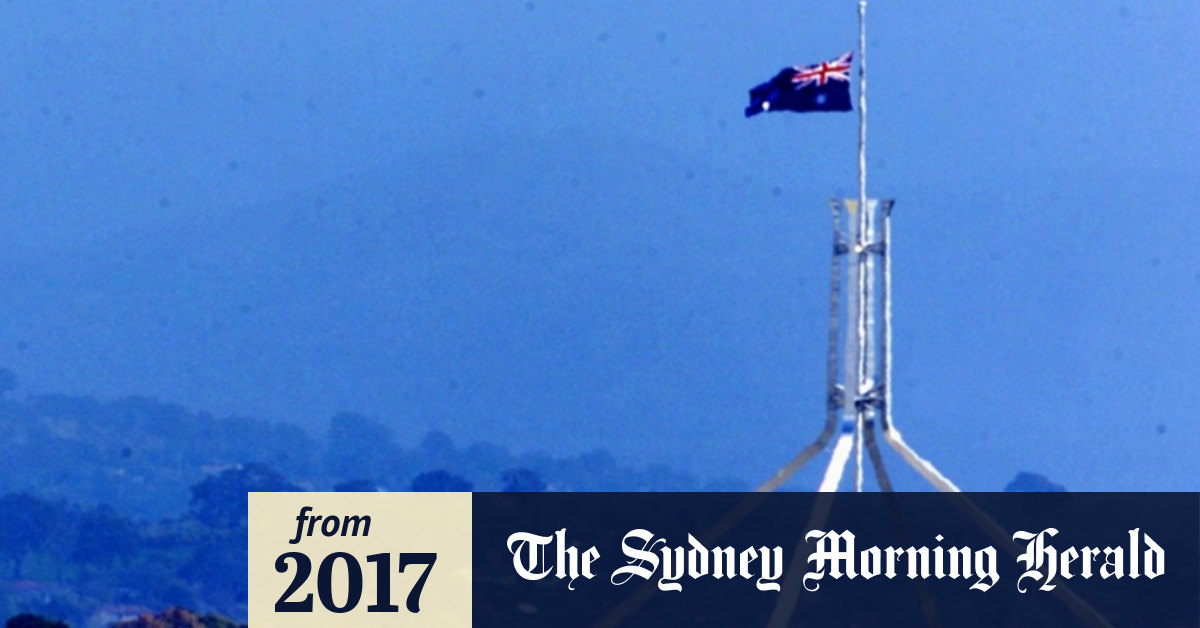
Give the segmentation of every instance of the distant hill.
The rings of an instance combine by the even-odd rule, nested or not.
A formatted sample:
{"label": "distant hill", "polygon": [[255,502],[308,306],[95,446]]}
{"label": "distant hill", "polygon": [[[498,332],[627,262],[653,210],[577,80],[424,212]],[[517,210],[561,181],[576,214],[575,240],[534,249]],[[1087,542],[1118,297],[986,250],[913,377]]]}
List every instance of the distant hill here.
{"label": "distant hill", "polygon": [[[478,490],[501,490],[505,471],[524,468],[536,473],[549,490],[590,491],[701,490],[714,487],[747,488],[736,480],[715,478],[701,479],[659,464],[638,469],[620,465],[603,449],[564,458],[542,453],[516,454],[486,441],[459,445],[444,433],[399,434],[379,419],[347,412],[332,417],[325,432],[314,435],[295,425],[274,423],[248,417],[219,417],[139,396],[109,402],[83,396],[43,395],[21,400],[0,400],[0,437],[6,444],[6,464],[0,466],[0,487],[86,505],[108,504],[124,516],[151,521],[187,512],[191,486],[219,471],[244,463],[264,463],[298,486],[311,490],[326,490],[349,481],[365,481],[382,490],[407,490],[418,473],[441,469],[466,478]],[[418,444],[407,448],[399,444],[401,440]]]}
{"label": "distant hill", "polygon": [[40,395],[18,400],[0,396],[0,442],[5,442],[5,464],[0,466],[0,509],[10,514],[0,520],[0,617],[32,612],[82,625],[114,604],[150,609],[178,605],[235,617],[245,617],[246,491],[313,490],[641,491],[662,490],[747,489],[738,480],[702,480],[661,465],[633,468],[619,464],[603,449],[564,458],[542,453],[517,454],[483,441],[459,446],[445,433],[399,434],[381,420],[355,413],[336,414],[322,433],[314,435],[297,426],[238,416],[220,418],[140,396],[105,402],[88,396]]}

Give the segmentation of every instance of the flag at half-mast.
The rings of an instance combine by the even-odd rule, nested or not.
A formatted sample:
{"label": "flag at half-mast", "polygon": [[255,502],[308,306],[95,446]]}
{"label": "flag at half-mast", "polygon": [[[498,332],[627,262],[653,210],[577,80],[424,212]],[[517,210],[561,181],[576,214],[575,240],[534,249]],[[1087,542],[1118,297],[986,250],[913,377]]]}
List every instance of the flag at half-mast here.
{"label": "flag at half-mast", "polygon": [[747,118],[763,112],[776,111],[810,112],[815,111],[851,111],[850,75],[853,52],[848,52],[838,58],[812,65],[785,68],[770,80],[750,90],[750,105],[744,110]]}

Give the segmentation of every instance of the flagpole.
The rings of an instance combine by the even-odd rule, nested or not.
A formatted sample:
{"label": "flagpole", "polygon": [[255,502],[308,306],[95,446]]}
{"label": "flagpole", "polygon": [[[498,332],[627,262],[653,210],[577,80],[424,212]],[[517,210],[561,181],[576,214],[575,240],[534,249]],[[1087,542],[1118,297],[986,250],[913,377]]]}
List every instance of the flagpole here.
{"label": "flagpole", "polygon": [[[859,201],[858,205],[860,226],[857,239],[859,271],[859,289],[863,302],[859,303],[858,322],[858,380],[861,386],[867,375],[866,326],[865,316],[867,311],[866,274],[864,263],[866,241],[870,216],[866,189],[866,47],[865,22],[866,0],[861,0],[858,4],[859,38],[859,128],[858,155]],[[856,462],[855,487],[857,491],[862,491],[863,438],[865,408],[857,407],[855,414],[855,438]],[[866,391],[856,390],[852,394],[857,397]]]}
{"label": "flagpole", "polygon": [[859,29],[859,130],[858,153],[859,199],[861,209],[865,210],[867,201],[866,186],[866,60],[865,12],[867,4],[866,0],[860,0],[858,7]]}

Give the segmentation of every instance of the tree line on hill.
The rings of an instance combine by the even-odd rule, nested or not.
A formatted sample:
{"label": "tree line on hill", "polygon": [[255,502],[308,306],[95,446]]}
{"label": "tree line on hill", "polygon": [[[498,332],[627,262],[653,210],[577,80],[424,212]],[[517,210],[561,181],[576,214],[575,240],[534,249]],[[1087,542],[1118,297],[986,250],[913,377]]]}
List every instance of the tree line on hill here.
{"label": "tree line on hill", "polygon": [[95,623],[97,614],[115,608],[144,615],[155,609],[182,607],[217,616],[244,617],[246,588],[246,492],[254,491],[321,490],[352,491],[540,491],[745,490],[738,481],[704,482],[664,466],[635,469],[619,465],[609,453],[598,450],[576,456],[558,457],[543,453],[516,454],[488,442],[459,446],[445,433],[430,430],[412,447],[402,446],[388,422],[350,412],[331,417],[326,433],[315,437],[298,426],[245,417],[219,417],[140,397],[104,402],[88,396],[42,395],[13,399],[16,377],[0,367],[0,442],[6,442],[6,465],[1,465],[0,526],[0,619],[28,613],[81,626]]}

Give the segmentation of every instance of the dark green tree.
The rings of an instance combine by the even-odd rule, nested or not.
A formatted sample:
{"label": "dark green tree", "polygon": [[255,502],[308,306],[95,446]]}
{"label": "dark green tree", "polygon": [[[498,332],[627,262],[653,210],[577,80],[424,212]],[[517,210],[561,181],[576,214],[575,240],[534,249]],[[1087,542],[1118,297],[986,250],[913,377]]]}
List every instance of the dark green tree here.
{"label": "dark green tree", "polygon": [[444,470],[434,470],[417,475],[411,482],[411,491],[416,492],[468,492],[472,490],[473,484],[464,478]]}
{"label": "dark green tree", "polygon": [[102,569],[111,565],[118,557],[135,555],[141,544],[140,532],[133,522],[119,515],[109,505],[102,505],[85,512],[80,516],[71,555],[73,562],[85,566],[97,567]]}
{"label": "dark green tree", "polygon": [[501,492],[544,492],[546,489],[546,484],[536,472],[532,470],[524,468],[517,468],[504,471],[501,475],[501,479],[503,486]]}
{"label": "dark green tree", "polygon": [[0,556],[13,562],[12,579],[21,579],[24,559],[31,553],[41,549],[58,527],[58,523],[64,515],[65,507],[42,499],[27,493],[10,493],[0,497],[0,540]]}
{"label": "dark green tree", "polygon": [[325,466],[328,476],[337,478],[372,477],[384,477],[400,453],[394,441],[391,429],[378,420],[355,413],[341,413],[331,418],[325,453]]}
{"label": "dark green tree", "polygon": [[249,463],[224,470],[217,474],[209,476],[191,487],[191,506],[193,514],[200,520],[208,525],[231,528],[246,524],[248,492],[292,492],[302,490],[284,478],[279,472],[268,466],[260,463]]}
{"label": "dark green tree", "polygon": [[1005,486],[1004,492],[1064,492],[1067,490],[1062,486],[1052,481],[1040,474],[1024,471],[1020,471],[1015,478]]}
{"label": "dark green tree", "polygon": [[335,492],[375,492],[379,490],[374,480],[360,478],[342,481],[334,485],[332,489]]}
{"label": "dark green tree", "polygon": [[6,623],[6,628],[70,628],[66,623],[59,621],[28,613],[23,613],[10,618]]}

